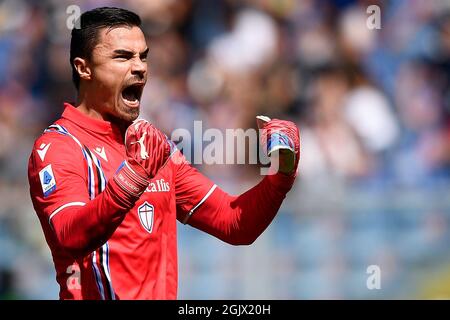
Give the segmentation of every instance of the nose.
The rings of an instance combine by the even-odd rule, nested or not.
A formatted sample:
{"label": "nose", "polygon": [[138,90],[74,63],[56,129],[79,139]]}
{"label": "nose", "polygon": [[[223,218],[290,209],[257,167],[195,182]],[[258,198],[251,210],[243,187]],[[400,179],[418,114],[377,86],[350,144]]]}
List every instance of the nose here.
{"label": "nose", "polygon": [[131,73],[138,76],[142,79],[144,79],[146,75],[147,71],[147,63],[143,61],[138,57],[133,61]]}

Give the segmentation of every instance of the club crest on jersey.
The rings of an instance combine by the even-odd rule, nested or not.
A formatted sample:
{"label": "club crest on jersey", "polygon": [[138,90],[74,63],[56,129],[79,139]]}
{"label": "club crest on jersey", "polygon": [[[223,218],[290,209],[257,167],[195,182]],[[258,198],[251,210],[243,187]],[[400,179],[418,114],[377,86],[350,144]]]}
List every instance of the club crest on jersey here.
{"label": "club crest on jersey", "polygon": [[51,164],[49,164],[43,169],[39,172],[39,175],[44,197],[48,196],[56,190],[56,182],[55,177],[53,173]]}
{"label": "club crest on jersey", "polygon": [[138,214],[141,224],[147,232],[152,233],[154,217],[154,206],[148,203],[149,202],[144,202],[143,204],[138,207]]}

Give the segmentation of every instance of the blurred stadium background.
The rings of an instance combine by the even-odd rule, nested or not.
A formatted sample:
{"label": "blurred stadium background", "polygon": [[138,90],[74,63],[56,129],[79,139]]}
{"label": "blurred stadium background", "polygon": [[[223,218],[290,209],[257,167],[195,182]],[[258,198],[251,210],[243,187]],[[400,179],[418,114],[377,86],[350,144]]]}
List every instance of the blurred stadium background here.
{"label": "blurred stadium background", "polygon": [[[180,298],[203,299],[381,299],[450,298],[450,0],[376,1],[218,0],[42,1],[0,0],[0,299],[57,299],[58,293],[51,257],[30,201],[26,171],[33,140],[62,112],[62,102],[75,98],[68,59],[69,39],[66,8],[75,3],[84,11],[102,5],[127,7],[141,15],[150,46],[150,78],[144,94],[143,113],[168,134],[178,127],[192,129],[194,120],[203,120],[203,128],[255,128],[255,114],[294,120],[302,131],[302,154],[299,179],[270,228],[251,247],[232,247],[189,227],[179,225]],[[201,166],[201,170],[230,193],[241,192],[259,180],[257,166]],[[368,30],[366,9],[371,3],[381,7],[381,30]],[[370,290],[366,287],[367,269],[372,264],[381,268],[381,290]]]}

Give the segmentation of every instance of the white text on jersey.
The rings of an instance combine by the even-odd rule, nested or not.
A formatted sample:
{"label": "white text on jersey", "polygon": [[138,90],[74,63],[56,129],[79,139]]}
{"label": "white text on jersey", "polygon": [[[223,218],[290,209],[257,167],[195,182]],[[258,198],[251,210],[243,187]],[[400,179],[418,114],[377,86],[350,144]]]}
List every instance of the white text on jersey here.
{"label": "white text on jersey", "polygon": [[158,179],[150,183],[145,192],[169,192],[170,190],[170,184],[163,179]]}

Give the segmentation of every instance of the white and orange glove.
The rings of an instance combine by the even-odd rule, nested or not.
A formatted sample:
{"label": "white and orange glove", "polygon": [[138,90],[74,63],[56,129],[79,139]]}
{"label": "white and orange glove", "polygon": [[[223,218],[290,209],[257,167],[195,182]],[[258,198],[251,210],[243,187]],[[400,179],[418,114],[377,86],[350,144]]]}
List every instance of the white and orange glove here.
{"label": "white and orange glove", "polygon": [[[268,156],[271,156],[271,162],[278,161],[278,171],[284,174],[289,175],[296,176],[300,157],[300,135],[298,127],[293,122],[284,120],[272,119],[266,116],[257,116],[257,121],[258,127],[262,130],[261,139],[262,146],[266,148]],[[275,153],[279,150],[279,154]]]}
{"label": "white and orange glove", "polygon": [[163,133],[146,120],[142,119],[138,119],[129,126],[125,134],[125,143],[127,158],[120,167],[114,178],[119,185],[129,193],[135,196],[140,196],[148,186],[149,182],[166,163],[169,158],[171,147],[168,139]]}

